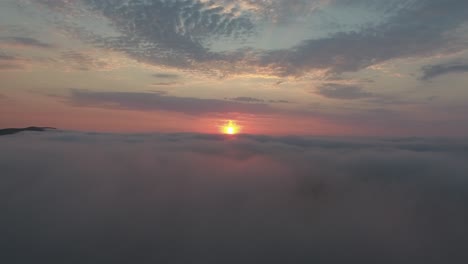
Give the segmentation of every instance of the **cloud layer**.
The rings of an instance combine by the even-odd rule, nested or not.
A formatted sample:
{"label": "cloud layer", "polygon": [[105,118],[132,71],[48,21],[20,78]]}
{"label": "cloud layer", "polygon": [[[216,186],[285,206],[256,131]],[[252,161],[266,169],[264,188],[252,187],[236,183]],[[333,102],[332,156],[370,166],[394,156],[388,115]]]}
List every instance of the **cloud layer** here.
{"label": "cloud layer", "polygon": [[86,0],[85,3],[92,9],[97,11],[110,20],[115,28],[121,33],[121,37],[94,40],[105,47],[115,50],[123,51],[138,59],[152,63],[159,63],[182,67],[190,67],[192,60],[201,61],[210,60],[215,54],[210,53],[205,44],[210,38],[229,37],[236,38],[251,31],[253,26],[249,19],[224,8],[216,2],[191,0],[185,1],[165,1],[161,0],[143,1],[102,1]]}
{"label": "cloud layer", "polygon": [[[154,111],[158,110],[163,111],[171,111],[194,115],[218,113],[238,113],[261,114],[271,114],[277,112],[277,110],[262,102],[249,103],[214,99],[205,99],[190,97],[179,97],[167,95],[163,92],[146,93],[136,92],[96,92],[85,90],[74,89],[69,99],[70,103],[80,106],[90,106],[104,108],[116,108],[145,111]],[[159,86],[164,83],[158,83]]]}
{"label": "cloud layer", "polygon": [[[466,42],[462,37],[449,34],[468,21],[468,3],[462,0],[448,0],[442,4],[437,0],[394,0],[383,3],[379,1],[305,1],[301,0],[289,1],[280,0],[274,1],[236,1],[224,0],[208,1],[190,0],[186,1],[140,0],[112,0],[108,1],[82,0],[85,6],[106,18],[121,36],[115,37],[107,37],[96,34],[85,34],[88,41],[105,48],[124,52],[130,56],[146,63],[200,71],[221,70],[225,73],[266,73],[279,76],[300,76],[318,70],[326,71],[330,73],[355,72],[367,67],[398,58],[429,56],[435,53],[445,53],[466,49]],[[372,23],[363,24],[357,28],[339,30],[318,38],[311,37],[305,32],[293,47],[282,49],[260,49],[255,44],[255,36],[267,30],[269,25],[280,25],[285,27],[310,23],[309,19],[324,12],[355,12],[358,8],[383,18]],[[244,44],[231,46],[225,51],[216,51],[211,48],[212,44],[224,38],[231,40],[245,40]],[[38,1],[50,7],[66,5],[64,0],[58,1]],[[444,18],[442,23],[434,23],[434,15]],[[347,21],[328,21],[330,27]]]}
{"label": "cloud layer", "polygon": [[398,139],[358,139],[245,136],[232,139],[214,135],[181,134],[132,135],[89,134],[57,131],[42,134],[28,133],[0,138],[2,149],[0,153],[0,207],[2,211],[0,245],[3,249],[2,259],[9,263],[45,262],[50,263],[276,263],[464,263],[468,258],[465,248],[468,234],[467,156],[468,141],[410,138]]}

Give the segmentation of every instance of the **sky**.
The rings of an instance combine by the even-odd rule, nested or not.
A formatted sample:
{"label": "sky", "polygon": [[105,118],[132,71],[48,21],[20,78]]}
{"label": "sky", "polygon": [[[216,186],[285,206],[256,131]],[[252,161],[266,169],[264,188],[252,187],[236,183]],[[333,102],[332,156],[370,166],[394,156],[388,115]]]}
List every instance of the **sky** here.
{"label": "sky", "polygon": [[227,121],[234,120],[244,134],[289,135],[423,136],[467,136],[468,130],[468,2],[464,0],[241,0],[23,0],[1,0],[0,8],[0,127],[49,126],[70,130],[108,132],[190,132],[216,134]]}
{"label": "sky", "polygon": [[118,134],[56,131],[28,132],[0,137],[0,233],[1,263],[75,263],[108,264],[120,263],[217,264],[309,263],[415,264],[467,263],[468,217],[468,143],[467,139],[419,138],[397,138],[373,139],[361,138],[240,135],[234,140],[221,135],[186,133]]}

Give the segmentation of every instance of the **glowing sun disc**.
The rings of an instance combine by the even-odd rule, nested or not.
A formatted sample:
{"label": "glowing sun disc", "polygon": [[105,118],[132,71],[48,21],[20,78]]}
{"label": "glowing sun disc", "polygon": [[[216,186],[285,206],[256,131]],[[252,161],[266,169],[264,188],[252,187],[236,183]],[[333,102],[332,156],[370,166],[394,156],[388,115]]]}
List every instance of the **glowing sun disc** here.
{"label": "glowing sun disc", "polygon": [[236,124],[234,121],[230,120],[229,122],[222,127],[222,133],[225,134],[230,135],[234,135],[238,133],[240,129]]}

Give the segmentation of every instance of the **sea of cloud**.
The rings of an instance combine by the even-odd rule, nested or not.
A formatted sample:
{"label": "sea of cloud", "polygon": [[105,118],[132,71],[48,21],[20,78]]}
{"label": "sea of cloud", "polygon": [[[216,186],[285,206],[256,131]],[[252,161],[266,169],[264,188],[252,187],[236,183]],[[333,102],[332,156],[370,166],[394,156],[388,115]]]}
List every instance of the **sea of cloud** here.
{"label": "sea of cloud", "polygon": [[23,133],[0,138],[0,263],[324,263],[466,263],[468,254],[468,140],[432,138],[372,138],[278,137],[243,135],[235,137],[194,134],[153,134],[125,135],[51,131],[43,133]]}

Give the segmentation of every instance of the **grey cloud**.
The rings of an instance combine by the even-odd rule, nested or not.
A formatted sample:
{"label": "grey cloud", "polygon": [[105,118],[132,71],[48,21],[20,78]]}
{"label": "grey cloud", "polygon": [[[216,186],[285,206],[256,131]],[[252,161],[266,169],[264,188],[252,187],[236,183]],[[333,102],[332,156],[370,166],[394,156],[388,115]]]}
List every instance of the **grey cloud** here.
{"label": "grey cloud", "polygon": [[24,69],[24,66],[19,64],[10,63],[6,63],[0,62],[0,70],[19,70]]}
{"label": "grey cloud", "polygon": [[[444,38],[444,33],[457,27],[467,20],[468,14],[468,5],[466,1],[452,0],[441,5],[438,1],[419,1],[410,8],[394,9],[395,14],[384,24],[368,28],[364,28],[355,32],[344,32],[335,34],[327,38],[306,40],[294,48],[286,50],[260,51],[254,59],[245,58],[246,54],[241,53],[234,53],[229,57],[212,54],[211,59],[229,60],[235,63],[239,60],[246,60],[257,66],[277,69],[275,74],[282,76],[287,75],[301,75],[309,70],[318,69],[328,69],[332,72],[342,72],[357,71],[363,68],[392,59],[410,56],[423,56],[438,51],[460,49],[464,46],[457,46],[457,40]],[[433,15],[434,11],[445,18],[443,23],[433,23]]]}
{"label": "grey cloud", "polygon": [[290,101],[284,100],[269,100],[268,102],[272,103],[287,104],[291,103]]}
{"label": "grey cloud", "polygon": [[[416,1],[412,8],[399,9],[388,21],[375,27],[364,28],[359,31],[335,34],[327,38],[307,40],[290,50],[271,51],[263,54],[260,65],[269,65],[281,68],[279,73],[283,75],[299,75],[311,69],[328,69],[333,72],[343,72],[356,71],[366,67],[392,59],[411,56],[421,56],[428,55],[435,51],[451,51],[467,48],[455,39],[448,39],[443,35],[448,31],[453,30],[468,20],[468,2],[459,0],[446,1],[442,3],[436,0]],[[434,23],[434,13],[444,18],[442,23]]]}
{"label": "grey cloud", "polygon": [[323,96],[326,97],[334,99],[358,99],[374,97],[373,93],[368,92],[357,86],[344,85],[338,84],[327,84],[318,88],[318,94]]}
{"label": "grey cloud", "polygon": [[180,79],[181,76],[177,74],[169,73],[156,73],[152,75],[152,76],[158,79],[162,79],[165,80],[165,81],[154,83],[151,85],[158,86],[171,86],[179,84],[180,83],[176,80]]}
{"label": "grey cloud", "polygon": [[83,106],[107,107],[146,111],[151,110],[171,111],[194,115],[217,113],[246,113],[267,114],[276,113],[275,109],[266,104],[233,102],[223,100],[211,99],[205,99],[186,97],[179,97],[171,96],[159,93],[118,92],[95,92],[91,91],[74,89],[69,99],[72,104]]}
{"label": "grey cloud", "polygon": [[18,59],[14,56],[10,55],[4,53],[0,51],[0,61],[12,61]]}
{"label": "grey cloud", "polygon": [[[328,83],[321,86],[317,89],[316,93],[322,96],[333,99],[348,100],[356,100],[361,99],[365,102],[381,106],[386,105],[420,105],[427,102],[427,101],[420,102],[420,101],[408,99],[392,95],[378,94],[367,91],[361,87],[356,85],[349,85],[333,83]],[[383,108],[378,110],[383,114],[388,114],[389,112]]]}
{"label": "grey cloud", "polygon": [[179,84],[178,82],[159,82],[157,83],[153,83],[150,85],[157,86],[171,86]]}
{"label": "grey cloud", "polygon": [[56,9],[61,9],[66,7],[68,5],[66,4],[71,4],[71,1],[67,0],[31,0],[34,2],[42,4],[48,6],[49,8]]}
{"label": "grey cloud", "polygon": [[156,73],[152,75],[153,77],[163,79],[178,79],[180,76],[177,74],[165,73]]}
{"label": "grey cloud", "polygon": [[250,97],[236,97],[234,98],[228,98],[229,100],[234,101],[244,102],[253,103],[263,103],[264,101],[264,100],[256,98]]}
{"label": "grey cloud", "polygon": [[222,2],[229,4],[237,4],[239,8],[244,5],[244,11],[250,11],[254,13],[256,17],[260,17],[261,20],[265,20],[277,24],[288,24],[297,22],[296,20],[301,17],[310,15],[320,7],[326,5],[328,1],[318,0],[279,0],[267,1],[245,0],[223,0]]}
{"label": "grey cloud", "polygon": [[429,65],[422,68],[423,73],[422,80],[430,80],[437,77],[448,74],[457,73],[464,73],[468,72],[468,64],[466,63],[461,63],[456,62],[452,63],[446,63],[434,65]]}
{"label": "grey cloud", "polygon": [[100,12],[106,17],[111,20],[116,29],[122,33],[121,37],[95,40],[105,47],[126,52],[134,57],[147,62],[165,64],[182,67],[189,67],[192,60],[201,61],[206,60],[216,55],[209,52],[204,46],[210,38],[223,37],[237,37],[251,31],[253,26],[249,19],[245,17],[237,17],[231,12],[211,2],[203,2],[194,0],[180,1],[164,1],[160,0],[142,1],[132,1],[128,4],[118,0],[104,1],[84,0],[91,8]]}
{"label": "grey cloud", "polygon": [[61,53],[61,59],[68,63],[70,65],[75,69],[84,71],[88,71],[94,69],[100,69],[108,65],[107,64],[107,63],[103,61],[94,58],[88,55],[79,52],[73,51],[67,51]]}
{"label": "grey cloud", "polygon": [[280,104],[286,104],[290,103],[289,101],[285,100],[267,100],[251,97],[236,97],[234,98],[225,98],[225,99],[233,101],[251,103],[263,103]]}
{"label": "grey cloud", "polygon": [[[218,70],[229,72],[252,72],[256,68],[264,72],[265,68],[276,76],[299,76],[317,69],[326,70],[330,73],[355,72],[372,65],[399,58],[425,56],[438,52],[450,52],[465,49],[467,44],[447,33],[468,21],[468,2],[463,0],[447,0],[442,3],[438,0],[396,0],[383,2],[375,0],[345,1],[243,1],[238,3],[253,7],[238,14],[233,10],[227,10],[215,4],[220,1],[170,1],[154,0],[146,1],[134,0],[130,1],[112,0],[108,1],[86,0],[84,2],[92,9],[101,13],[111,21],[113,26],[122,34],[118,37],[112,38],[92,36],[91,41],[101,47],[122,51],[143,62],[186,69],[197,69],[201,71]],[[290,49],[276,50],[258,50],[254,47],[222,52],[210,51],[210,41],[223,37],[246,38],[256,30],[261,30],[251,17],[263,14],[276,16],[281,22],[292,15],[299,16],[314,6],[321,6],[329,2],[328,7],[344,6],[355,7],[365,6],[376,10],[388,18],[375,25],[365,25],[353,31],[335,33],[323,38],[305,40]],[[434,22],[434,14],[441,18],[439,22]],[[233,1],[225,0],[222,3],[233,3]]]}
{"label": "grey cloud", "polygon": [[22,69],[24,68],[23,61],[22,59],[16,56],[7,54],[3,52],[0,49],[0,70],[17,70]]}
{"label": "grey cloud", "polygon": [[41,41],[33,38],[27,37],[0,37],[0,42],[13,45],[29,47],[44,48],[49,49],[54,47],[54,45],[47,43]]}
{"label": "grey cloud", "polygon": [[468,142],[464,140],[409,138],[370,139],[250,136],[240,136],[234,139],[217,135],[173,134],[123,135],[56,131],[41,134],[25,133],[1,138],[0,166],[2,174],[0,178],[0,222],[2,258],[7,263],[63,263],[64,259],[79,263],[248,263],[381,263],[416,264],[465,263],[468,259],[465,247],[468,235],[467,154]]}
{"label": "grey cloud", "polygon": [[167,91],[157,90],[149,90],[149,92],[157,94],[162,96],[164,95],[168,95],[168,92]]}

